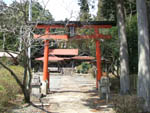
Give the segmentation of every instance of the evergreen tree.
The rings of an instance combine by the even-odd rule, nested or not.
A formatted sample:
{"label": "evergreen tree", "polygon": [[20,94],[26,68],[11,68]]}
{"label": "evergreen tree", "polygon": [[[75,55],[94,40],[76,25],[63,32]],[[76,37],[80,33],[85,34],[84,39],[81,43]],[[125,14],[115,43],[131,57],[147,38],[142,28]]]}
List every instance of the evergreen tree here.
{"label": "evergreen tree", "polygon": [[125,19],[124,12],[124,5],[123,0],[116,0],[117,15],[118,31],[118,36],[120,40],[120,90],[121,94],[125,94],[129,93],[130,88],[129,75],[129,69],[128,54],[127,38],[126,31]]}
{"label": "evergreen tree", "polygon": [[[115,11],[117,11],[115,1],[117,0],[110,0],[112,1],[108,0],[99,0],[98,9],[98,13],[97,17],[98,15],[97,19],[98,18],[102,17],[104,21],[105,20],[116,20],[116,16],[117,12]],[[126,19],[127,15],[131,15],[131,16],[135,14],[136,14],[136,7],[135,0],[125,0],[123,1],[124,5],[124,9],[123,9],[125,13],[125,17]]]}
{"label": "evergreen tree", "polygon": [[89,8],[88,1],[86,0],[79,0],[79,3],[78,3],[80,7],[80,13],[79,18],[80,16],[80,21],[89,21],[91,19],[91,15],[89,13]]}
{"label": "evergreen tree", "polygon": [[[88,39],[83,39],[75,41],[74,47],[77,48],[79,48],[79,54],[84,55],[96,56],[95,55],[95,44],[94,40]],[[89,7],[88,0],[79,0],[79,3],[78,3],[80,7],[80,16],[79,14],[80,21],[90,21],[92,20],[91,15],[89,11]],[[80,29],[81,33],[82,35],[82,33],[85,34],[87,33],[88,35],[91,31],[88,29]]]}
{"label": "evergreen tree", "polygon": [[102,21],[104,19],[102,13],[102,0],[98,0],[98,8],[96,20],[98,21]]}

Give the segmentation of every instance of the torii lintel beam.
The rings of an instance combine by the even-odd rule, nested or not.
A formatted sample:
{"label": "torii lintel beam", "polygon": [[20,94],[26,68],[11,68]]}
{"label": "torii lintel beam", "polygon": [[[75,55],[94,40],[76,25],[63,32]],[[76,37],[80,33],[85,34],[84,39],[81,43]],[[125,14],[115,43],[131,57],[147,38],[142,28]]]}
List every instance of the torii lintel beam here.
{"label": "torii lintel beam", "polygon": [[[35,25],[35,28],[38,29],[43,29],[44,31],[44,33],[42,34],[34,34],[34,38],[39,39],[37,38],[42,39],[55,39],[53,40],[60,39],[67,40],[72,38],[76,39],[83,38],[88,39],[86,38],[96,39],[100,38],[107,39],[111,38],[111,35],[105,34],[100,33],[99,30],[100,29],[109,29],[116,25],[116,23],[112,21],[90,21],[86,22],[80,21],[52,21],[48,22],[31,22],[29,23]],[[77,29],[92,29],[94,30],[93,34],[83,34],[85,35],[77,33]],[[52,34],[50,31],[50,29],[58,29],[61,28],[66,30],[65,34]]]}

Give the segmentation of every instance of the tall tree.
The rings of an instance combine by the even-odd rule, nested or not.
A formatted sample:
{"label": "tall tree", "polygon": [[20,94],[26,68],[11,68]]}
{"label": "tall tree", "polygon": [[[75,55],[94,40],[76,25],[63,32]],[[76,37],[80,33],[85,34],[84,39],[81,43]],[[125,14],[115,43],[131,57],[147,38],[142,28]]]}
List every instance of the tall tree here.
{"label": "tall tree", "polygon": [[124,5],[123,0],[116,0],[117,15],[118,29],[118,34],[120,41],[120,67],[121,65],[120,70],[120,93],[123,94],[127,94],[129,91],[130,87],[129,76],[129,72],[128,57],[128,48],[127,44],[126,31],[125,21],[124,12]]}
{"label": "tall tree", "polygon": [[148,110],[150,103],[150,59],[149,54],[150,56],[149,40],[148,23],[147,11],[146,4],[146,0],[136,0],[137,9],[138,21],[138,55],[139,59],[138,68],[138,78],[137,91],[137,95],[145,100],[145,102],[144,106],[145,110]]}
{"label": "tall tree", "polygon": [[102,0],[98,0],[98,8],[96,20],[101,21],[99,20],[103,20],[102,9]]}
{"label": "tall tree", "polygon": [[102,2],[102,4],[101,11],[104,18],[104,19],[109,20],[115,20],[116,19],[116,15],[114,14],[116,14],[115,5],[115,0],[110,0],[112,1],[108,0],[101,0]]}
{"label": "tall tree", "polygon": [[[99,0],[99,3],[103,5],[99,5],[98,8],[99,8],[101,12],[101,16],[102,15],[104,19],[109,20],[116,20],[116,12],[115,8],[116,10],[115,5],[115,1],[117,0]],[[122,1],[124,2],[124,8],[126,17],[127,15],[131,15],[131,16],[136,13],[136,7],[135,0],[126,0]]]}
{"label": "tall tree", "polygon": [[[90,40],[86,39],[87,40],[83,39],[79,39],[81,40],[72,41],[71,44],[71,46],[74,48],[79,48],[79,54],[82,55],[93,55],[93,53],[95,53],[93,49],[94,47],[92,46],[95,46],[93,42],[94,42],[93,40],[89,39]],[[80,7],[80,13],[79,17],[80,21],[88,21],[92,20],[91,17],[89,10],[89,4],[88,0],[79,0],[78,4]],[[89,34],[91,31],[92,30],[84,29],[78,29],[79,32],[77,33],[82,34],[84,35],[85,34]]]}
{"label": "tall tree", "polygon": [[80,16],[79,14],[80,18],[80,21],[89,21],[91,16],[89,12],[89,8],[88,1],[86,0],[79,0],[79,3],[78,3],[80,7]]}

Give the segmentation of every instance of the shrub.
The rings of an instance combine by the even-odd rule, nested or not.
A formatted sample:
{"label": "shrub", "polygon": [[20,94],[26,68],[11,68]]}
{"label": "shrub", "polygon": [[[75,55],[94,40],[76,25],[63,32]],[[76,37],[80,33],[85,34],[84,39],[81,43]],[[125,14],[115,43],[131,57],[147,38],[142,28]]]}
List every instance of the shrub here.
{"label": "shrub", "polygon": [[138,98],[135,96],[127,95],[123,95],[125,96],[119,95],[121,96],[116,96],[113,100],[114,106],[115,104],[115,109],[116,113],[141,113],[142,110],[143,112],[141,105],[145,102],[143,100]]}
{"label": "shrub", "polygon": [[91,67],[91,64],[87,63],[88,62],[84,62],[80,65],[82,65],[82,69],[83,73],[88,73],[88,71]]}
{"label": "shrub", "polygon": [[88,73],[89,69],[92,67],[91,64],[88,63],[88,62],[85,62],[81,63],[81,65],[77,66],[77,72],[80,73]]}

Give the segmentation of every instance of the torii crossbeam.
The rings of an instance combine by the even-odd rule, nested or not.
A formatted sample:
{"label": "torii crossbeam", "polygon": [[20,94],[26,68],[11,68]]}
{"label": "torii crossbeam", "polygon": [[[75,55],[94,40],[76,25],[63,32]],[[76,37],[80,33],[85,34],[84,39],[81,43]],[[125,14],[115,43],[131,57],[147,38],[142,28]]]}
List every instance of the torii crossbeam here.
{"label": "torii crossbeam", "polygon": [[[49,81],[48,64],[49,46],[49,39],[53,39],[56,40],[60,39],[61,40],[78,39],[95,39],[96,43],[96,50],[97,68],[97,75],[96,84],[96,88],[98,88],[98,82],[101,78],[102,74],[101,65],[101,58],[100,41],[97,39],[110,39],[111,37],[111,35],[104,33],[103,33],[99,31],[106,29],[104,30],[109,30],[111,27],[116,25],[116,23],[111,21],[90,21],[86,22],[76,21],[51,21],[49,22],[33,22],[29,23],[35,25],[35,29],[41,30],[44,32],[41,34],[34,34],[34,38],[37,39],[41,39],[45,40],[44,49],[44,57],[43,74],[43,80],[45,81]],[[78,33],[78,29],[92,29],[93,32],[90,34],[82,34]],[[62,34],[60,33],[55,33],[56,29],[63,29],[64,32]]]}

